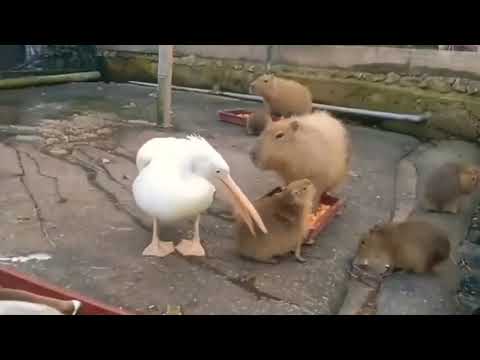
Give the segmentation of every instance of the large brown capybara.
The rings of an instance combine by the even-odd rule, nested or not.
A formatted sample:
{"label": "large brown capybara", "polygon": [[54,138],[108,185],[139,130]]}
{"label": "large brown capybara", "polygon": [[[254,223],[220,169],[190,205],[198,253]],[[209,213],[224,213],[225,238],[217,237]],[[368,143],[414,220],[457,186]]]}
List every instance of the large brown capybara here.
{"label": "large brown capybara", "polygon": [[259,77],[250,84],[250,92],[259,95],[264,99],[265,109],[268,114],[277,117],[288,117],[307,114],[312,112],[312,96],[310,90],[301,84],[295,81],[274,76],[273,74],[264,74]]}
{"label": "large brown capybara", "polygon": [[283,119],[274,122],[270,120],[250,152],[250,157],[255,166],[261,169],[274,171],[283,178],[285,184],[302,179],[310,179],[318,192],[314,201],[317,205],[323,193],[331,191],[340,185],[348,174],[351,155],[351,141],[347,130],[341,122],[328,113],[322,111],[306,115]]}
{"label": "large brown capybara", "polygon": [[395,270],[403,270],[418,273],[430,272],[434,270],[435,266],[448,259],[450,254],[451,246],[447,234],[441,229],[427,222],[411,220],[399,223],[392,223],[377,225],[370,229],[368,233],[361,237],[358,248],[354,264],[366,267],[379,274]]}

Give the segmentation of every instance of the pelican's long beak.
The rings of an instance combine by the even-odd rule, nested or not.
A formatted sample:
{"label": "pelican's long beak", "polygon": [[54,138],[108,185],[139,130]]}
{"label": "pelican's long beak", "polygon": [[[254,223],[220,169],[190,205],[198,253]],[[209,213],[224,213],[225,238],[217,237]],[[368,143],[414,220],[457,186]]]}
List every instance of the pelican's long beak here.
{"label": "pelican's long beak", "polygon": [[229,199],[233,207],[237,211],[248,226],[253,235],[256,235],[255,230],[252,222],[252,218],[257,226],[261,229],[264,234],[269,233],[268,232],[260,216],[252,204],[233,180],[230,175],[228,175],[219,179],[225,185],[228,190],[228,192],[231,196]]}

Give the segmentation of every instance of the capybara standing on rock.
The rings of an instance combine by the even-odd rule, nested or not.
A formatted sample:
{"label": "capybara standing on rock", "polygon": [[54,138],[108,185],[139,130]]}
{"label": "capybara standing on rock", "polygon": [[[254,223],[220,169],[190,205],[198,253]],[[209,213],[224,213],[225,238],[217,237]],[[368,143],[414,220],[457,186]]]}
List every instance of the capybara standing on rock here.
{"label": "capybara standing on rock", "polygon": [[311,114],[274,121],[269,121],[265,129],[250,152],[251,161],[259,168],[265,170],[272,170],[281,176],[286,184],[297,180],[306,178],[312,181],[317,191],[315,201],[316,205],[323,193],[335,189],[344,179],[348,172],[351,154],[350,136],[341,122],[326,112],[315,112]]}
{"label": "capybara standing on rock", "polygon": [[460,206],[460,201],[461,197],[472,193],[479,187],[480,173],[480,167],[476,166],[451,162],[441,166],[432,172],[425,185],[425,192],[423,202],[423,207],[427,210],[441,212],[458,213]]}
{"label": "capybara standing on rock", "polygon": [[259,77],[250,84],[250,92],[263,97],[267,113],[277,117],[287,117],[312,113],[312,96],[309,89],[295,81],[276,77],[272,74],[266,74]]}
{"label": "capybara standing on rock", "polygon": [[413,220],[400,223],[393,223],[378,225],[374,226],[369,232],[360,239],[357,255],[354,261],[355,264],[368,267],[376,272],[381,274],[387,271],[392,271],[397,269],[419,273],[432,272],[434,267],[449,258],[451,248],[448,236],[443,230],[436,227],[427,222]]}
{"label": "capybara standing on rock", "polygon": [[253,237],[247,226],[242,221],[237,221],[235,229],[238,251],[244,257],[267,263],[277,263],[275,256],[282,256],[294,250],[298,261],[302,262],[306,261],[301,255],[301,248],[304,242],[309,226],[309,217],[312,211],[312,202],[316,192],[312,183],[305,178],[291,183],[283,188],[277,188],[253,203],[268,229],[268,234],[262,234]]}

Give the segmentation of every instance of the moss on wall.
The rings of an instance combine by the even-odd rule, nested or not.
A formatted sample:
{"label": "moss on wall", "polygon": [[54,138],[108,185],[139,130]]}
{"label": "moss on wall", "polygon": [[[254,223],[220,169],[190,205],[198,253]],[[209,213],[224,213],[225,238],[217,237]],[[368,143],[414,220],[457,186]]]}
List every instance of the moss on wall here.
{"label": "moss on wall", "polygon": [[[324,104],[400,113],[431,113],[431,119],[428,123],[421,125],[408,124],[401,122],[384,121],[382,126],[391,130],[406,133],[425,138],[440,138],[452,135],[470,140],[476,140],[480,135],[479,123],[480,115],[480,103],[479,84],[473,80],[431,77],[424,74],[419,76],[398,75],[394,73],[384,74],[374,74],[324,69],[317,69],[279,65],[274,65],[271,70],[279,76],[296,80],[310,88],[315,102]],[[250,82],[263,72],[263,64],[226,60],[200,58],[193,55],[174,58],[173,83],[179,86],[247,93]],[[104,75],[106,79],[117,81],[134,81],[156,82],[157,74],[157,56],[135,53],[119,53],[110,51],[104,53]]]}

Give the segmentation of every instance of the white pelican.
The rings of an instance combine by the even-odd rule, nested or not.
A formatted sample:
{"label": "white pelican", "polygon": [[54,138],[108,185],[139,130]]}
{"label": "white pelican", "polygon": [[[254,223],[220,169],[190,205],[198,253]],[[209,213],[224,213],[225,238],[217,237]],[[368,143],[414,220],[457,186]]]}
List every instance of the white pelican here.
{"label": "white pelican", "polygon": [[176,248],[183,256],[205,256],[205,252],[200,242],[199,231],[200,214],[209,208],[213,201],[217,185],[225,186],[229,195],[229,199],[236,211],[248,225],[253,234],[255,234],[254,225],[252,219],[263,232],[268,233],[261,218],[251,203],[236,184],[231,177],[229,166],[223,158],[206,140],[199,136],[189,136],[183,139],[173,138],[154,138],[148,141],[139,149],[136,159],[136,163],[139,173],[132,186],[133,195],[138,207],[153,218],[153,231],[151,244],[143,251],[143,255],[164,257],[176,250],[172,241],[159,241],[158,234],[158,223],[171,223],[183,219],[195,217],[194,232],[192,240],[182,240]]}

